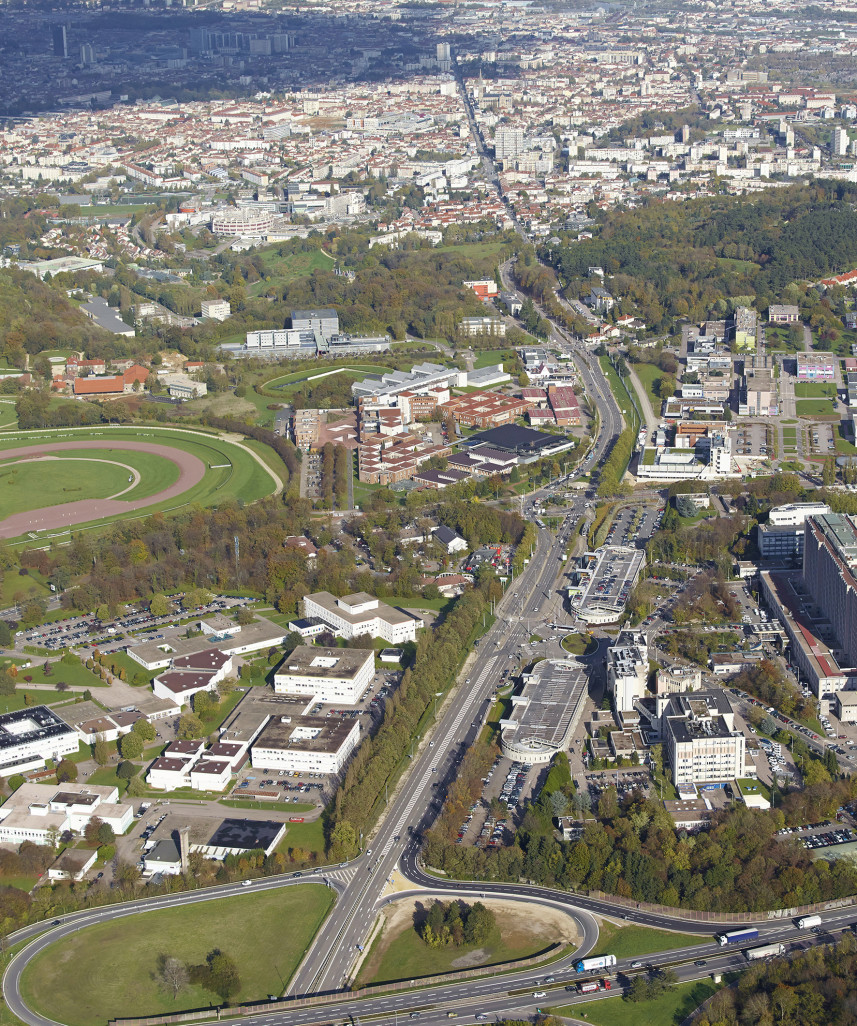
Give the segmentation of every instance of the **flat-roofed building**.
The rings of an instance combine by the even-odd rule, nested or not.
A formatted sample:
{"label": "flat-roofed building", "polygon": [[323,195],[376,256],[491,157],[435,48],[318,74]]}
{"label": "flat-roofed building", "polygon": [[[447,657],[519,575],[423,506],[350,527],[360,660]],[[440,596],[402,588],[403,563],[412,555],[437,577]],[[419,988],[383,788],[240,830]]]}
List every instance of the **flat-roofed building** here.
{"label": "flat-roofed building", "polygon": [[745,776],[746,739],[743,733],[734,728],[734,714],[731,705],[723,692],[695,692],[691,694],[682,694],[656,697],[660,723],[660,734],[666,756],[672,769],[674,783],[701,783],[733,780]]}
{"label": "flat-roofed building", "polygon": [[648,649],[645,636],[640,632],[622,631],[607,653],[607,673],[608,689],[617,712],[633,711],[636,702],[646,694],[648,673]]}
{"label": "flat-roofed building", "polygon": [[567,749],[583,710],[587,696],[588,673],[585,666],[574,659],[559,660],[545,659],[536,664],[531,672],[523,676],[524,688],[511,698],[511,713],[501,721],[501,750],[506,757],[518,762],[535,765],[549,763],[557,753]]}
{"label": "flat-roofed building", "polygon": [[786,305],[770,304],[768,311],[768,319],[770,323],[781,323],[785,324],[798,323],[800,319],[799,307],[795,305]]}
{"label": "flat-roofed building", "polygon": [[254,768],[292,772],[315,772],[323,774],[338,774],[359,742],[361,727],[359,719],[329,718],[318,716],[304,716],[294,723],[290,717],[281,716],[270,719],[251,748],[251,762]]}
{"label": "flat-roofed building", "polygon": [[74,834],[82,834],[89,822],[95,817],[111,826],[115,834],[120,835],[126,831],[133,820],[132,805],[118,803],[118,789],[114,786],[65,782],[61,785],[25,783],[6,800],[0,810],[0,843],[20,844],[27,841],[42,845],[51,843],[52,836],[59,836],[68,831]]}
{"label": "flat-roofed building", "polygon": [[857,527],[853,518],[843,514],[832,513],[809,517],[806,522],[803,570],[804,581],[815,602],[829,619],[842,654],[842,664],[848,667],[857,667]]}
{"label": "flat-roofed building", "polygon": [[808,516],[823,515],[830,513],[830,507],[822,502],[806,502],[802,503],[793,503],[773,508],[769,511],[768,522],[773,525],[782,526],[792,526],[803,525]]}
{"label": "flat-roofed building", "polygon": [[54,712],[46,706],[40,705],[0,715],[0,776],[8,776],[43,767],[48,758],[58,762],[66,755],[77,754],[79,747],[78,734]]}
{"label": "flat-roofed building", "polygon": [[327,592],[318,592],[303,598],[304,616],[319,619],[328,625],[332,631],[347,640],[365,635],[382,638],[392,645],[416,640],[416,625],[421,622],[408,613],[390,606],[365,592],[361,592],[338,598]]}
{"label": "flat-roofed building", "polygon": [[836,693],[835,698],[835,716],[842,722],[857,722],[857,691],[841,691]]}
{"label": "flat-roofed building", "polygon": [[275,693],[313,695],[319,703],[356,705],[371,685],[374,674],[374,650],[297,646],[275,672],[273,680]]}
{"label": "flat-roofed building", "polygon": [[796,354],[797,377],[799,381],[810,381],[833,382],[836,378],[836,366],[838,358],[828,353],[814,351],[812,352],[800,352]]}

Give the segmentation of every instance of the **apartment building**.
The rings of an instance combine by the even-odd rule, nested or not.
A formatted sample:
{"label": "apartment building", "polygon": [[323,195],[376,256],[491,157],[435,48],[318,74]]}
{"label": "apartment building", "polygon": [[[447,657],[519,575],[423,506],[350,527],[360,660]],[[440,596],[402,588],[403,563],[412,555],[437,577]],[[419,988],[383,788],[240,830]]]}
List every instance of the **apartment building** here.
{"label": "apartment building", "polygon": [[803,573],[804,583],[816,603],[830,622],[841,652],[840,664],[849,667],[857,667],[857,526],[853,517],[836,513],[807,517],[805,530]]}

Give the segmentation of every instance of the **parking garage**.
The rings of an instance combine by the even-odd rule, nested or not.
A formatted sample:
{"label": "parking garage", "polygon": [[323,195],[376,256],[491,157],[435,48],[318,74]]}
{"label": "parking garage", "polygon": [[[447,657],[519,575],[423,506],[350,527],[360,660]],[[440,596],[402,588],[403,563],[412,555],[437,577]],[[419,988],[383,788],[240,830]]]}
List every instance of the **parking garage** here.
{"label": "parking garage", "polygon": [[582,621],[592,624],[606,624],[618,621],[636,584],[645,561],[644,551],[624,546],[603,546],[595,552],[584,553],[582,565],[576,573],[577,583],[569,589],[569,597],[573,608]]}

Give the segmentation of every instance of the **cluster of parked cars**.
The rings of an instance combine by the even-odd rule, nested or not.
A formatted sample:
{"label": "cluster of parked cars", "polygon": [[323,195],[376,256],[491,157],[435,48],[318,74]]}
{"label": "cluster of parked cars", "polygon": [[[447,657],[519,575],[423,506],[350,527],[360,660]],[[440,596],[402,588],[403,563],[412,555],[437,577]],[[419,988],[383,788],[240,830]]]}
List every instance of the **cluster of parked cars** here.
{"label": "cluster of parked cars", "polygon": [[501,790],[500,800],[504,802],[510,810],[516,809],[520,801],[528,772],[532,766],[514,763],[508,773]]}
{"label": "cluster of parked cars", "polygon": [[820,834],[816,834],[808,836],[803,839],[804,847],[808,849],[815,849],[829,847],[834,845],[847,843],[855,839],[854,832],[849,828],[840,828]]}

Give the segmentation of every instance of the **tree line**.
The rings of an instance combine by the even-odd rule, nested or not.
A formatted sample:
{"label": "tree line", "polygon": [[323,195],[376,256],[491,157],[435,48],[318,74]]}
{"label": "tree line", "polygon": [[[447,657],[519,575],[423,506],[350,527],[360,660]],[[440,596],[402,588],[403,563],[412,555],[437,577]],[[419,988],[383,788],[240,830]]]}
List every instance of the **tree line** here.
{"label": "tree line", "polygon": [[[739,805],[713,813],[710,829],[693,835],[677,830],[662,804],[635,792],[620,799],[612,786],[600,794],[595,818],[585,822],[582,839],[568,842],[556,839],[550,803],[530,804],[512,845],[493,851],[453,844],[434,829],[424,836],[425,862],[456,879],[524,880],[568,890],[602,891],[630,899],[709,912],[761,912],[771,909],[798,906],[845,897],[857,892],[857,868],[845,860],[813,860],[798,840],[781,840],[775,835],[787,821],[783,808],[762,812]],[[857,781],[818,783],[817,788],[830,788],[815,800],[823,808],[857,794]]]}

